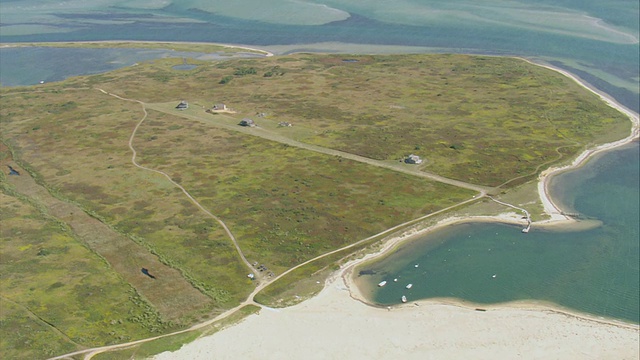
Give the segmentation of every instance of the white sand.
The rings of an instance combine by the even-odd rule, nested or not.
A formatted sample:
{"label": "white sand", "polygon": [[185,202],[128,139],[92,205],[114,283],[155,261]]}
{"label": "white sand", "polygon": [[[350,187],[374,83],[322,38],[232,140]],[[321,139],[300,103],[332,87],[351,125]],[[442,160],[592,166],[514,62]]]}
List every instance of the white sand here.
{"label": "white sand", "polygon": [[155,356],[155,360],[181,359],[396,359],[639,359],[639,332],[636,326],[614,325],[568,315],[548,310],[516,308],[490,308],[484,313],[471,308],[426,301],[394,307],[390,310],[371,307],[353,299],[343,279],[336,275],[318,296],[290,308],[273,310],[265,309],[234,326],[186,345],[174,354],[166,352]]}

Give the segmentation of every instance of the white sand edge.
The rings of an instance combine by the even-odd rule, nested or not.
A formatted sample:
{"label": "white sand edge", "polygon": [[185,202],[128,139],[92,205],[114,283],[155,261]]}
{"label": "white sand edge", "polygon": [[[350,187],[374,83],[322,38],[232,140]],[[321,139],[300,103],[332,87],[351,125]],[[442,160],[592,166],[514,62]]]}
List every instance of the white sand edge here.
{"label": "white sand edge", "polygon": [[[218,46],[226,48],[234,48],[251,51],[263,54],[267,57],[275,55],[267,50],[250,47],[243,45],[215,43],[211,42],[192,42],[170,41],[154,41],[132,40],[100,40],[98,41],[61,41],[60,44],[67,44],[71,43],[76,44],[82,44],[103,43],[107,44],[111,43],[115,44],[120,43],[158,44],[183,44],[206,45]],[[27,46],[37,46],[30,43],[26,42],[24,43],[0,43],[0,48],[26,47]],[[46,42],[35,42],[35,44],[54,44],[57,42]]]}
{"label": "white sand edge", "polygon": [[571,73],[557,67],[545,64],[536,63],[526,59],[522,59],[528,62],[540,66],[556,71],[571,79],[581,86],[600,97],[606,104],[618,110],[629,117],[632,124],[632,129],[630,135],[625,138],[618,141],[601,145],[583,152],[569,165],[561,167],[553,167],[544,171],[539,175],[538,192],[546,214],[550,216],[549,222],[571,220],[567,216],[563,215],[561,210],[553,201],[549,195],[548,190],[549,180],[551,176],[559,173],[577,168],[584,164],[589,158],[598,153],[612,149],[621,146],[639,138],[640,130],[640,122],[639,115],[626,108],[607,95],[591,87]]}

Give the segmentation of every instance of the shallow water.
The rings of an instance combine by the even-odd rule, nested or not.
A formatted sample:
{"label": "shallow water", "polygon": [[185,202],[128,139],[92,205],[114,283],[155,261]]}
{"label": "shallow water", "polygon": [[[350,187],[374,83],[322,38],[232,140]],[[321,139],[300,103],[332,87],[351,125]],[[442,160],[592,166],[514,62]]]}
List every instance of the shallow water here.
{"label": "shallow water", "polygon": [[[73,76],[103,73],[120,68],[133,65],[140,62],[161,58],[190,58],[206,60],[223,60],[235,57],[260,57],[264,55],[245,53],[236,53],[231,55],[227,53],[213,54],[206,54],[194,52],[181,52],[168,50],[144,49],[103,48],[99,49],[89,48],[18,47],[0,48],[1,67],[0,76],[0,85],[5,86],[12,86],[33,85],[42,82],[56,82]],[[184,64],[176,66],[176,69],[189,70],[195,65]]]}
{"label": "shallow water", "polygon": [[[400,303],[400,297],[405,294],[409,300],[445,297],[453,297],[477,303],[497,303],[518,300],[541,300],[582,312],[639,322],[640,262],[639,238],[640,198],[638,188],[640,163],[638,142],[634,143],[622,149],[603,154],[580,169],[562,174],[555,179],[552,194],[586,217],[602,220],[604,225],[592,230],[577,232],[558,232],[544,231],[534,228],[527,234],[521,234],[521,228],[502,224],[474,223],[451,226],[428,235],[395,253],[382,261],[366,268],[378,272],[366,280],[372,290],[370,294],[373,301],[384,305]],[[389,281],[386,286],[379,288],[374,285],[383,280]],[[409,283],[414,285],[409,291],[404,287]]]}
{"label": "shallow water", "polygon": [[636,112],[640,109],[639,92],[638,1],[605,2],[593,0],[544,0],[516,1],[490,0],[479,3],[467,0],[440,1],[432,0],[408,0],[400,2],[383,2],[371,0],[325,0],[320,3],[284,0],[230,2],[219,0],[198,0],[174,1],[142,0],[124,2],[119,0],[53,2],[45,0],[0,1],[1,42],[35,41],[128,40],[214,42],[262,46],[279,45],[297,45],[301,48],[315,48],[304,44],[331,42],[363,44],[371,49],[383,45],[428,47],[443,52],[489,53],[536,57],[583,72],[590,82]]}

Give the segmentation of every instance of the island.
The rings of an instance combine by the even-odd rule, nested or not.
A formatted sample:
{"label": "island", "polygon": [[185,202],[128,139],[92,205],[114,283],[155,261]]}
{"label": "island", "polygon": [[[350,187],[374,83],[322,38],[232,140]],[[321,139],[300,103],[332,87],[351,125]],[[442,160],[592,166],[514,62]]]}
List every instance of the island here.
{"label": "island", "polygon": [[[337,270],[386,249],[408,237],[453,217],[476,215],[519,214],[501,219],[524,225],[566,218],[546,197],[539,198],[538,186],[552,167],[574,166],[600,146],[637,137],[637,123],[565,74],[518,58],[462,55],[349,55],[301,53],[283,56],[215,61],[189,59],[190,69],[175,68],[186,62],[183,58],[158,59],[102,74],[75,77],[61,82],[1,89],[2,207],[3,237],[12,241],[3,251],[2,301],[4,322],[29,331],[10,334],[4,351],[11,356],[54,357],[124,349],[120,355],[160,353],[260,310],[291,306],[320,293],[328,277],[335,288]],[[518,190],[520,195],[515,203],[508,195]]]}

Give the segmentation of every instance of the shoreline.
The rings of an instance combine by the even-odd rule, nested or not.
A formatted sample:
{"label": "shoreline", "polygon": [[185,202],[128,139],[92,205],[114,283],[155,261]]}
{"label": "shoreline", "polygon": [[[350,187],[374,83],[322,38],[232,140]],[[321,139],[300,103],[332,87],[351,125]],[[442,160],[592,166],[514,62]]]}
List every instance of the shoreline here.
{"label": "shoreline", "polygon": [[640,325],[620,319],[594,315],[589,313],[576,311],[572,309],[561,307],[551,302],[542,301],[526,300],[511,301],[494,304],[486,304],[467,301],[456,298],[441,298],[421,299],[399,304],[387,306],[371,304],[359,290],[358,286],[353,279],[353,272],[357,265],[352,264],[338,271],[335,277],[328,280],[326,286],[330,285],[341,280],[348,290],[352,299],[365,305],[379,310],[403,308],[410,308],[416,306],[422,306],[426,307],[436,305],[442,305],[455,307],[466,310],[477,311],[498,311],[512,309],[556,313],[582,320],[590,321],[609,326],[613,326],[635,330],[640,330]]}
{"label": "shoreline", "polygon": [[[388,310],[370,303],[362,296],[353,278],[353,272],[356,267],[384,255],[401,244],[440,228],[466,222],[498,222],[521,225],[526,224],[519,214],[511,213],[502,213],[494,216],[482,216],[448,217],[434,224],[421,229],[413,228],[401,234],[385,239],[380,248],[372,253],[364,254],[361,258],[350,261],[330,276],[325,283],[325,289],[316,297],[325,296],[329,288],[337,288],[339,292],[346,290],[350,300],[374,310],[374,315],[386,314]],[[577,77],[561,69],[524,59],[525,61],[557,71],[572,79],[585,88],[596,94],[609,105],[629,116],[633,124],[631,134],[622,140],[602,145],[586,150],[575,158],[571,164],[559,167],[551,167],[541,172],[538,179],[538,193],[546,214],[549,215],[549,219],[531,223],[537,227],[564,227],[579,226],[577,221],[563,214],[559,206],[555,204],[548,192],[549,181],[554,175],[579,168],[596,154],[614,149],[637,139],[639,132],[639,124],[638,115],[625,108],[610,97],[591,88]],[[393,306],[392,313],[399,311],[410,314],[417,308],[429,311],[433,308],[437,311],[441,308],[454,308],[456,313],[475,314],[478,307],[486,309],[488,313],[500,313],[507,312],[517,314],[535,313],[540,314],[558,314],[576,319],[580,322],[596,323],[603,326],[620,328],[633,331],[637,334],[639,329],[638,325],[595,316],[584,313],[574,312],[553,305],[522,301],[497,304],[493,305],[479,304],[475,307],[472,303],[443,298],[421,300]],[[168,43],[188,44],[188,42],[144,41],[123,41],[112,40],[108,41],[65,42],[66,43]],[[254,51],[273,56],[270,51],[241,46],[203,42],[194,44],[213,45]],[[289,308],[275,310],[276,313],[282,313],[291,308],[313,311],[313,306],[308,304],[315,297],[304,302],[305,306],[296,305]],[[267,313],[269,309],[263,307],[262,314]],[[0,44],[0,47],[14,47],[6,44]],[[185,358],[195,358],[186,355]],[[207,340],[203,338],[195,341]],[[16,47],[22,46],[16,43]],[[253,314],[251,318],[258,316]]]}
{"label": "shoreline", "polygon": [[[454,298],[443,298],[445,297],[413,300],[407,303],[403,303],[387,306],[371,303],[362,292],[360,287],[357,283],[355,271],[358,267],[385,255],[397,246],[403,243],[444,227],[471,222],[484,222],[512,224],[520,225],[522,221],[511,221],[507,218],[495,217],[452,218],[442,220],[434,225],[406,236],[397,236],[389,240],[385,247],[374,253],[365,254],[362,258],[351,260],[343,265],[327,279],[325,286],[329,286],[337,281],[342,281],[348,290],[350,298],[367,306],[379,310],[411,307],[416,306],[446,305],[475,311],[479,308],[489,311],[496,311],[514,309],[556,313],[602,324],[640,330],[640,325],[622,319],[600,316],[567,308],[551,302],[536,300],[522,300],[485,304]],[[549,224],[544,227],[562,226],[567,225],[563,220],[561,224]],[[572,220],[568,222],[572,224],[576,221]]]}
{"label": "shoreline", "polygon": [[348,358],[388,359],[399,357],[414,359],[433,358],[460,359],[490,359],[501,358],[538,359],[542,358],[575,359],[637,359],[640,355],[639,329],[637,325],[589,317],[547,308],[543,305],[517,302],[508,305],[482,306],[451,302],[447,299],[421,301],[402,304],[386,308],[373,306],[353,297],[353,285],[348,283],[354,260],[332,274],[325,282],[323,290],[314,297],[291,307],[276,309],[264,307],[260,311],[227,328],[184,345],[177,351],[160,353],[151,358],[157,360],[190,359],[194,360],[250,358],[260,358],[267,354],[275,358],[307,358],[311,359]]}
{"label": "shoreline", "polygon": [[611,150],[640,138],[640,119],[638,114],[628,109],[617,102],[612,97],[597,90],[581,79],[569,72],[552,65],[535,62],[529,59],[521,58],[529,63],[555,71],[569,78],[584,88],[596,95],[609,106],[619,111],[627,116],[632,124],[631,132],[626,138],[610,143],[599,145],[593,148],[585,150],[574,159],[571,164],[559,167],[551,167],[541,172],[538,179],[538,192],[545,211],[550,217],[549,222],[558,221],[564,219],[569,219],[562,211],[549,194],[548,189],[551,177],[560,173],[576,169],[582,166],[595,155],[604,152]]}
{"label": "shoreline", "polygon": [[218,46],[225,48],[234,48],[252,51],[263,54],[267,57],[275,56],[273,53],[266,50],[247,46],[239,44],[227,44],[207,42],[192,42],[170,41],[154,41],[132,40],[108,40],[92,41],[71,41],[49,42],[36,42],[30,43],[26,42],[10,43],[0,43],[0,48],[29,47],[37,46],[36,44],[115,44],[121,43],[144,44],[172,44],[189,45],[187,44]]}

